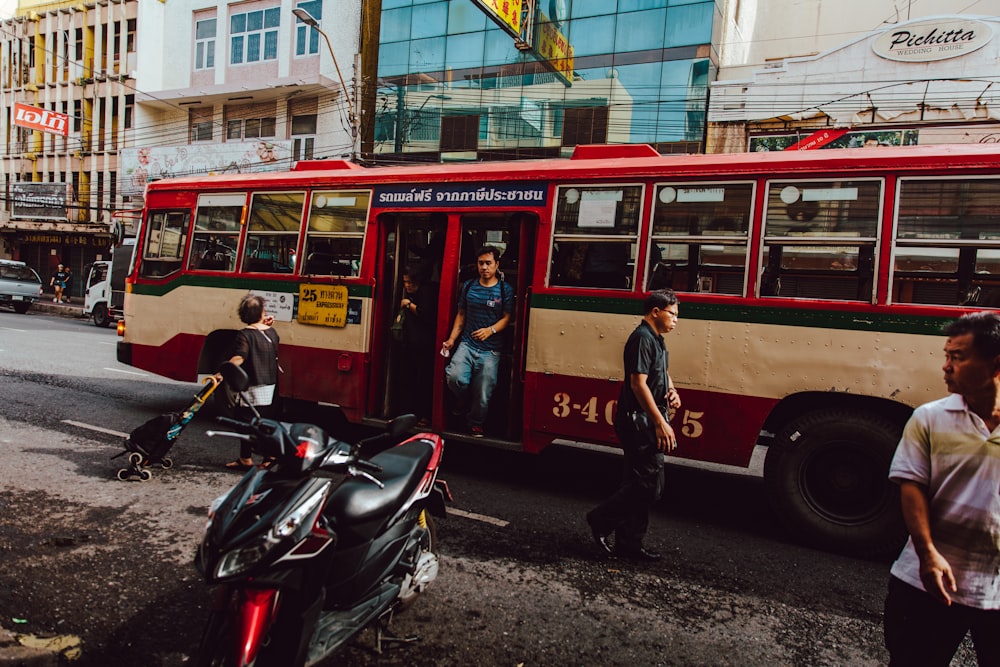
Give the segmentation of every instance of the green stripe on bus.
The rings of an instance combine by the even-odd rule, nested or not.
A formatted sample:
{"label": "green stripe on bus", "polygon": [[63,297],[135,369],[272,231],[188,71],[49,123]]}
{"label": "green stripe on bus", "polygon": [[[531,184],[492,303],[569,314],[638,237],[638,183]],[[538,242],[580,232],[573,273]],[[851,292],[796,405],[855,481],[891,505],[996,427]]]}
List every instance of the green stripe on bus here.
{"label": "green stripe on bus", "polygon": [[[300,283],[264,278],[189,276],[182,276],[163,284],[140,284],[132,285],[132,293],[150,296],[162,296],[181,287],[203,287],[281,292],[298,294],[298,287]],[[349,297],[372,297],[372,288],[368,285],[351,284],[347,285]]]}
{"label": "green stripe on bus", "polygon": [[[889,313],[856,312],[836,310],[818,310],[798,308],[791,303],[783,307],[684,302],[682,294],[681,319],[723,321],[773,325],[930,335],[941,335],[943,325],[952,320],[954,316],[922,316]],[[543,309],[591,312],[637,316],[642,316],[642,299],[615,297],[593,297],[532,294],[530,307]]]}

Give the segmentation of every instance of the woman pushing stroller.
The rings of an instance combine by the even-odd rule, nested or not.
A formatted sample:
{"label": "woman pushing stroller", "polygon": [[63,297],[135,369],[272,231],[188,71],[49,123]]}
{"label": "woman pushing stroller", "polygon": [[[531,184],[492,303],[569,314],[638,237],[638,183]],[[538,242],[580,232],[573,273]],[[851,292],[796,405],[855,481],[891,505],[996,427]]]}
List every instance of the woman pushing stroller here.
{"label": "woman pushing stroller", "polygon": [[[238,308],[239,319],[248,326],[237,332],[231,352],[230,362],[243,368],[249,378],[249,387],[245,393],[262,418],[277,418],[276,391],[278,376],[281,371],[278,361],[279,335],[272,326],[274,318],[267,314],[264,299],[257,295],[249,294],[242,299]],[[249,441],[241,441],[239,457],[225,465],[226,468],[242,471],[248,470],[253,466],[252,451]],[[236,406],[236,417],[244,421],[252,421],[253,410],[242,403],[242,396]],[[273,459],[265,459],[260,466],[268,467],[273,463]]]}

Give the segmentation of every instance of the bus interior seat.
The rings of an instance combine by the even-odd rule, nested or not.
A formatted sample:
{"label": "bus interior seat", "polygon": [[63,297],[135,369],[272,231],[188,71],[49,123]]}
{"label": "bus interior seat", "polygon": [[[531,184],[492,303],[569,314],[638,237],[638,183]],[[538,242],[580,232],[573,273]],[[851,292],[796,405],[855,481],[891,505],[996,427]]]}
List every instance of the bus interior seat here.
{"label": "bus interior seat", "polygon": [[316,275],[327,275],[331,274],[335,261],[333,257],[327,253],[313,252],[308,255],[305,269],[305,273]]}
{"label": "bus interior seat", "polygon": [[266,273],[275,272],[275,267],[273,262],[267,259],[253,258],[248,258],[245,262],[244,269],[246,272],[261,273]]}
{"label": "bus interior seat", "polygon": [[229,270],[229,263],[225,258],[214,256],[204,256],[198,263],[197,269],[202,270]]}

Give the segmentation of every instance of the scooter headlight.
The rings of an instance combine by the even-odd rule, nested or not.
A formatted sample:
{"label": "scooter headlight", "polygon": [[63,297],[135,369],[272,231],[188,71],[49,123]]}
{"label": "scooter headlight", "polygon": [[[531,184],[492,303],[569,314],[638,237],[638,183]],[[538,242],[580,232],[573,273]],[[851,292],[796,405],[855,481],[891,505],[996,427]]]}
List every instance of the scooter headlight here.
{"label": "scooter headlight", "polygon": [[294,536],[304,527],[306,531],[310,529],[326,495],[328,485],[324,485],[312,494],[307,496],[288,513],[274,524],[268,532],[240,547],[232,549],[221,558],[215,569],[216,578],[224,578],[238,575],[253,567],[267,556],[283,541],[290,547],[298,541],[285,539]]}

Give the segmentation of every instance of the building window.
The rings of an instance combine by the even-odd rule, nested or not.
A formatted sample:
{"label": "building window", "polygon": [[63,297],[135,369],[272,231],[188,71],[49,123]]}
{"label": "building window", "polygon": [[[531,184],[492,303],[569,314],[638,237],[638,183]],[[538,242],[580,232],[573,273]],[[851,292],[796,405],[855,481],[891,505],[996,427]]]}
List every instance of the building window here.
{"label": "building window", "polygon": [[[295,56],[314,55],[319,52],[319,44],[320,36],[319,32],[296,18],[295,39]],[[322,0],[309,0],[309,1],[296,3],[296,7],[303,9],[308,12],[311,16],[321,23],[322,13]]]}
{"label": "building window", "polygon": [[280,8],[273,8],[232,15],[230,28],[231,42],[230,64],[234,65],[272,60],[277,59],[278,28],[280,24]]}
{"label": "building window", "polygon": [[292,116],[291,125],[291,135],[293,143],[292,156],[293,161],[314,159],[315,136],[317,129],[317,114],[306,114]]}
{"label": "building window", "polygon": [[196,21],[195,56],[195,70],[210,69],[214,68],[215,43],[216,33],[216,18]]}
{"label": "building window", "polygon": [[443,116],[441,120],[441,131],[440,148],[442,152],[473,151],[478,150],[478,144],[480,117],[477,113],[476,115]]}
{"label": "building window", "polygon": [[227,140],[233,140],[237,141],[245,139],[250,139],[266,137],[274,137],[276,129],[276,120],[273,116],[264,118],[257,118],[235,119],[227,121],[226,128],[227,134],[226,136]]}
{"label": "building window", "polygon": [[564,109],[564,124],[562,145],[567,147],[585,144],[606,143],[608,131],[608,118],[609,112],[607,107],[572,107]]}
{"label": "building window", "polygon": [[193,109],[190,113],[190,132],[191,142],[213,141],[213,109],[209,108],[206,109]]}

